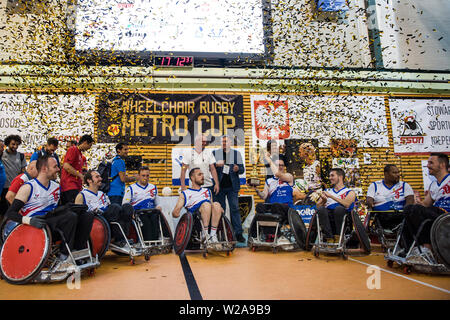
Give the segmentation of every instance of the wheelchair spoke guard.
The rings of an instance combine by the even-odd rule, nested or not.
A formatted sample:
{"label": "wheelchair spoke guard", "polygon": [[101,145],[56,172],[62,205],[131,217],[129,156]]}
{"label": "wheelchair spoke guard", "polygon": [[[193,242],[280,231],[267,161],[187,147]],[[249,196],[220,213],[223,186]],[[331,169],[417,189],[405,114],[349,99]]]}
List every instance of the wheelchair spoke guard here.
{"label": "wheelchair spoke guard", "polygon": [[370,253],[371,251],[370,239],[369,238],[362,222],[357,212],[353,211],[352,210],[351,214],[353,225],[358,239],[362,249],[363,249],[365,253]]}
{"label": "wheelchair spoke guard", "polygon": [[28,282],[38,275],[44,266],[50,254],[52,240],[49,228],[40,229],[27,225],[22,224],[13,229],[4,243],[0,256],[0,269],[3,276],[8,283],[19,284],[23,284]]}
{"label": "wheelchair spoke guard", "polygon": [[448,268],[450,268],[450,214],[443,214],[434,221],[432,228],[430,236],[432,244],[433,251],[437,256],[438,260],[442,263]]}
{"label": "wheelchair spoke guard", "polygon": [[175,232],[174,249],[176,254],[181,255],[186,248],[191,238],[192,229],[193,225],[193,216],[189,213],[185,213],[180,219],[176,228]]}

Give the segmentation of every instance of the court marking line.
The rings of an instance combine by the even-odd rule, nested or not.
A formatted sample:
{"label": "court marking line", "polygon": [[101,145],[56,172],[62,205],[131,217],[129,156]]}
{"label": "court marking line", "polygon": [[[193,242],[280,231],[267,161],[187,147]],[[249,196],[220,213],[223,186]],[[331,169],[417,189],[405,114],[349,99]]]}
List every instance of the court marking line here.
{"label": "court marking line", "polygon": [[203,300],[201,293],[197,284],[191,268],[187,259],[184,252],[179,256],[179,257],[182,267],[186,283],[192,301],[193,300]]}
{"label": "court marking line", "polygon": [[433,285],[414,279],[385,269],[377,265],[370,264],[348,257],[348,261],[349,260],[368,266],[376,266],[381,270],[387,273],[406,279],[417,283],[434,289],[445,292],[445,293],[450,294],[450,291]]}

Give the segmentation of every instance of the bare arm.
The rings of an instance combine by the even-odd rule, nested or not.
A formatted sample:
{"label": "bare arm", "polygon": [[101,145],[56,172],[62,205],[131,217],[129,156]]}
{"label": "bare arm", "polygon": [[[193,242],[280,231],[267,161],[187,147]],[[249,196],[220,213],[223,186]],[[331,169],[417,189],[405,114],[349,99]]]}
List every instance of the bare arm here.
{"label": "bare arm", "polygon": [[13,191],[8,191],[5,197],[5,198],[8,202],[11,205],[14,199],[15,199],[16,193],[12,192]]}
{"label": "bare arm", "polygon": [[188,165],[183,163],[182,168],[181,166],[180,181],[181,185],[181,189],[184,190],[186,189],[185,180],[186,172],[188,167],[189,167]]}
{"label": "bare arm", "polygon": [[83,180],[83,174],[74,169],[69,163],[65,162],[63,165],[63,169],[67,171],[70,174]]}
{"label": "bare arm", "polygon": [[356,197],[356,195],[354,191],[350,191],[344,199],[342,199],[331,194],[327,192],[324,192],[325,195],[330,198],[334,200],[346,208],[347,208],[355,201]]}
{"label": "bare arm", "polygon": [[178,200],[176,205],[172,213],[172,215],[174,218],[178,218],[180,216],[180,212],[183,207],[185,202],[185,198],[183,193],[181,193]]}
{"label": "bare arm", "polygon": [[374,198],[370,197],[367,197],[366,202],[369,210],[371,210],[373,208],[374,204]]}
{"label": "bare arm", "polygon": [[84,204],[84,199],[82,194],[80,191],[77,196],[76,195],[75,204]]}
{"label": "bare arm", "polygon": [[118,174],[121,181],[121,182],[125,183],[132,182],[136,181],[136,178],[131,176],[126,175],[126,173],[124,172],[119,172]]}

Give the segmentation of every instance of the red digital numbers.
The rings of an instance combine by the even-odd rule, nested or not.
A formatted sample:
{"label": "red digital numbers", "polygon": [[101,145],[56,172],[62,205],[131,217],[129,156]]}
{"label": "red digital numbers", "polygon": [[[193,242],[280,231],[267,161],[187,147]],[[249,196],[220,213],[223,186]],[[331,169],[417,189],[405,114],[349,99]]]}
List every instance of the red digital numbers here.
{"label": "red digital numbers", "polygon": [[159,65],[162,66],[176,66],[178,67],[191,66],[193,61],[192,57],[161,57],[159,58],[160,60]]}

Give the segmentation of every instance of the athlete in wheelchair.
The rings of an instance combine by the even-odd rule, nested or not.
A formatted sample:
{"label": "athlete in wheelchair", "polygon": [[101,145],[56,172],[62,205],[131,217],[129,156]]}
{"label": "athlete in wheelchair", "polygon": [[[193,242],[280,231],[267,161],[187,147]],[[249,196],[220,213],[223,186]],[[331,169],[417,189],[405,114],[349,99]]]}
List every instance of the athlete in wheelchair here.
{"label": "athlete in wheelchair", "polygon": [[60,196],[60,187],[54,180],[59,169],[56,161],[53,157],[43,156],[38,159],[36,165],[38,173],[37,178],[26,182],[18,191],[12,204],[6,213],[7,219],[18,224],[7,234],[1,250],[0,259],[0,268],[2,277],[12,284],[23,284],[33,281],[39,282],[60,281],[75,273],[80,273],[83,269],[92,270],[99,266],[98,258],[91,254],[88,238],[91,229],[93,216],[85,212],[83,207],[69,205],[57,207]]}
{"label": "athlete in wheelchair", "polygon": [[268,153],[265,153],[265,159],[275,176],[266,180],[264,188],[262,192],[252,186],[256,191],[259,197],[266,202],[256,204],[256,214],[250,226],[248,240],[248,245],[251,250],[255,251],[257,247],[270,247],[275,254],[279,249],[288,250],[304,249],[306,232],[306,228],[300,216],[296,210],[292,209],[293,203],[293,183],[294,179],[292,174],[286,172],[284,161],[280,159],[273,162]]}
{"label": "athlete in wheelchair", "polygon": [[147,166],[139,168],[139,174],[137,182],[127,187],[122,203],[123,205],[128,203],[132,205],[135,213],[134,218],[133,225],[136,232],[136,236],[134,240],[144,250],[151,255],[161,253],[170,253],[173,243],[171,231],[167,221],[163,215],[161,206],[158,205],[158,194],[157,187],[149,182],[150,170]]}
{"label": "athlete in wheelchair", "polygon": [[335,168],[330,171],[329,178],[333,188],[328,189],[322,193],[317,204],[318,209],[311,219],[306,238],[306,250],[312,249],[314,254],[317,258],[321,252],[328,254],[339,254],[346,260],[347,254],[356,250],[356,252],[370,253],[370,242],[359,215],[355,209],[356,197],[355,192],[344,186],[345,173],[343,169],[339,168]]}
{"label": "athlete in wheelchair", "polygon": [[450,274],[450,239],[448,236],[450,232],[450,188],[449,160],[447,155],[438,153],[432,153],[428,160],[427,166],[429,170],[429,174],[437,179],[430,184],[429,189],[424,201],[413,205],[409,205],[404,208],[404,219],[399,230],[396,243],[393,249],[389,249],[385,258],[388,262],[388,266],[393,267],[394,262],[402,266],[405,273],[410,273],[412,269],[422,272]]}
{"label": "athlete in wheelchair", "polygon": [[384,167],[384,179],[374,182],[369,186],[367,194],[367,206],[369,211],[366,217],[364,224],[369,236],[376,237],[381,245],[384,252],[393,247],[396,241],[397,231],[404,218],[403,211],[404,207],[414,203],[414,195],[413,190],[409,184],[400,180],[400,173],[398,169],[395,165],[389,164]]}
{"label": "athlete in wheelchair", "polygon": [[151,255],[143,249],[131,239],[134,228],[132,223],[134,223],[133,216],[133,207],[129,204],[120,205],[110,202],[108,196],[99,189],[102,183],[102,179],[99,173],[94,170],[88,170],[84,177],[84,182],[88,187],[83,189],[77,196],[75,200],[75,204],[83,204],[88,207],[88,211],[93,213],[95,217],[91,233],[92,246],[95,253],[97,253],[102,258],[108,249],[108,244],[110,250],[117,255],[129,256],[131,264],[135,263],[135,257],[144,255],[147,261]]}
{"label": "athlete in wheelchair", "polygon": [[174,246],[175,252],[179,255],[183,254],[185,250],[199,250],[203,251],[203,256],[207,257],[209,251],[226,252],[228,256],[234,249],[236,242],[236,238],[229,219],[225,216],[222,208],[218,202],[212,202],[212,198],[210,190],[200,187],[204,182],[204,176],[202,172],[199,168],[194,168],[190,170],[189,176],[192,187],[185,190],[180,194],[178,201],[172,213],[174,218],[179,218],[183,207],[187,209],[187,212],[181,216],[176,228]]}

